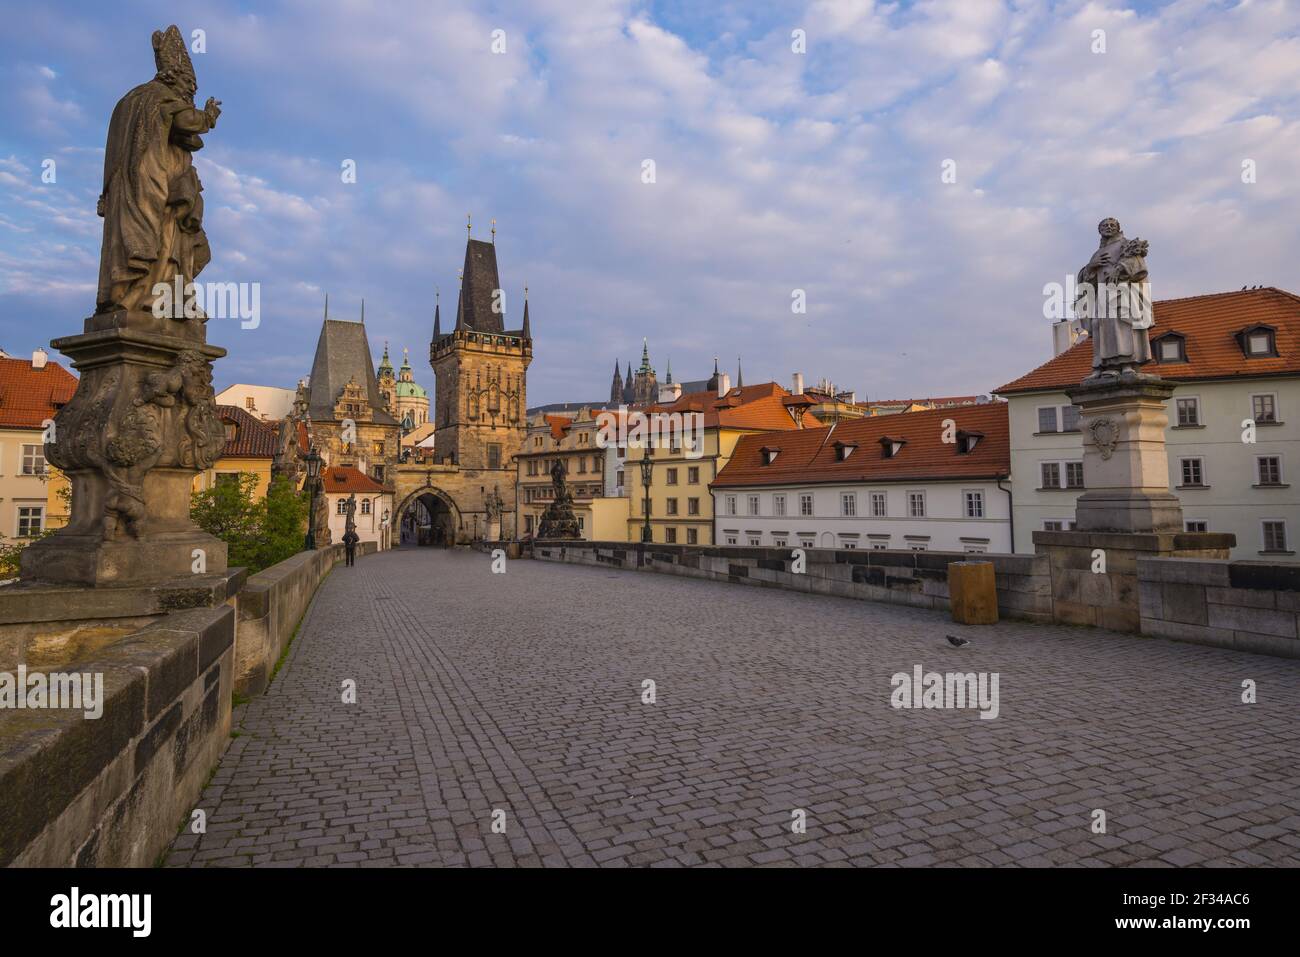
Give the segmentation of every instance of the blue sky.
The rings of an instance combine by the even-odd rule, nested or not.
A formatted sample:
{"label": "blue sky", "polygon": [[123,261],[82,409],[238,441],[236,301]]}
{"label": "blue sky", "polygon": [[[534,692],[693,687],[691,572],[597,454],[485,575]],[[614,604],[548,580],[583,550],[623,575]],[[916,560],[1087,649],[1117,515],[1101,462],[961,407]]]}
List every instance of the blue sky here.
{"label": "blue sky", "polygon": [[[0,57],[0,347],[17,356],[79,328],[93,307],[101,225],[95,214],[108,118],[119,96],[153,75],[150,32],[169,23],[206,32],[207,52],[194,55],[200,99],[216,95],[225,112],[196,159],[205,188],[206,225],[214,257],[202,280],[261,283],[261,327],[214,321],[208,339],[230,351],[215,367],[218,387],[238,381],[291,386],[309,370],[326,291],[334,318],[357,318],[363,296],[373,351],[410,346],[418,381],[433,385],[426,359],[435,287],[452,313],[469,212],[482,239],[494,217],[510,326],[517,326],[527,283],[535,342],[529,403],[604,398],[615,358],[638,361],[644,335],[661,376],[669,356],[677,379],[707,376],[716,353],[728,369],[743,355],[746,381],[828,378],[872,398],[986,392],[1045,360],[1051,347],[1041,288],[1077,270],[1096,244],[1095,223],[1110,214],[1149,243],[1154,295],[1169,298],[1264,284],[1300,291],[1300,2],[1051,2],[1036,0],[643,3],[619,1],[186,3],[170,2],[28,4],[8,10]],[[807,314],[791,314],[792,290],[806,291]],[[41,183],[42,160],[56,160],[57,182]],[[343,160],[357,161],[357,183],[341,182]],[[656,183],[642,183],[642,160],[656,161]],[[956,183],[940,182],[943,161],[955,161]],[[491,52],[493,30],[505,30],[506,52]],[[806,31],[806,53],[791,50],[794,29]],[[1242,183],[1243,161],[1254,161],[1256,182]],[[1095,30],[1105,30],[1106,52],[1093,53]]]}

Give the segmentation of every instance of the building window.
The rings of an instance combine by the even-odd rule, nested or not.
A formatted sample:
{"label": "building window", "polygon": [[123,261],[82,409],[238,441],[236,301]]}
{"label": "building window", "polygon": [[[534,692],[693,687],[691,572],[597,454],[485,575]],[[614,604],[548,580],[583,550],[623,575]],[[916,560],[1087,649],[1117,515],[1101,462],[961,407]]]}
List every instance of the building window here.
{"label": "building window", "polygon": [[494,443],[487,444],[487,468],[492,469],[497,469],[501,467],[501,445]]}
{"label": "building window", "polygon": [[1182,458],[1180,463],[1182,478],[1181,485],[1185,487],[1199,487],[1204,485],[1203,462],[1201,458]]}
{"label": "building window", "polygon": [[786,498],[784,494],[777,494],[773,496],[773,514],[776,516],[786,516]]}
{"label": "building window", "polygon": [[800,516],[813,516],[813,498],[812,494],[799,494]]}
{"label": "building window", "polygon": [[877,518],[886,517],[887,513],[887,493],[883,491],[870,493],[870,498],[871,516]]}
{"label": "building window", "polygon": [[971,544],[968,544],[964,546],[963,550],[965,554],[985,554],[988,546]]}
{"label": "building window", "polygon": [[583,456],[579,456],[577,459],[577,473],[586,473],[587,469],[586,467],[587,459]]}
{"label": "building window", "polygon": [[677,541],[677,529],[674,527],[667,527],[665,530],[665,543],[675,544]]}
{"label": "building window", "polygon": [[360,504],[360,513],[363,515],[371,515],[371,500],[367,498],[362,500]]}
{"label": "building window", "polygon": [[1038,415],[1038,431],[1041,433],[1051,433],[1057,431],[1057,407],[1041,407],[1037,409]]}
{"label": "building window", "polygon": [[692,497],[687,499],[688,509],[688,515],[700,515],[700,499],[697,497]]}
{"label": "building window", "polygon": [[726,495],[724,502],[724,514],[733,516],[737,514],[737,499],[735,495]]}
{"label": "building window", "polygon": [[979,490],[968,490],[963,493],[965,508],[965,516],[968,518],[984,518],[984,505],[983,492]]}
{"label": "building window", "polygon": [[616,471],[616,485],[621,488],[625,485],[625,475],[624,470],[620,469]]}
{"label": "building window", "polygon": [[1061,406],[1041,407],[1037,408],[1038,420],[1038,433],[1072,432],[1080,430],[1080,413],[1078,407],[1071,405]]}
{"label": "building window", "polygon": [[1287,552],[1287,544],[1285,522],[1281,520],[1267,520],[1262,522],[1263,542],[1263,552]]}
{"label": "building window", "polygon": [[1055,462],[1044,462],[1040,464],[1041,477],[1040,488],[1044,489],[1061,488],[1061,473],[1060,464]]}
{"label": "building window", "polygon": [[1186,362],[1185,340],[1181,335],[1169,334],[1158,339],[1155,344],[1155,353],[1158,363],[1169,363]]}
{"label": "building window", "polygon": [[748,538],[748,544],[752,547],[758,547],[761,543],[761,535],[750,534]]}
{"label": "building window", "polygon": [[24,444],[22,448],[22,458],[21,471],[23,475],[43,475],[46,471],[46,463],[43,452],[43,446]]}
{"label": "building window", "polygon": [[668,468],[666,471],[666,484],[670,485],[674,485],[678,484],[678,472],[677,468]]}
{"label": "building window", "polygon": [[687,528],[687,544],[692,544],[690,545],[698,544],[698,530],[695,528]]}
{"label": "building window", "polygon": [[1083,462],[1065,462],[1065,472],[1066,488],[1073,489],[1080,489],[1084,487],[1083,476]]}
{"label": "building window", "polygon": [[857,541],[854,539],[849,539],[841,537],[840,547],[845,550],[855,550],[857,547]]}
{"label": "building window", "polygon": [[856,510],[856,493],[841,493],[841,514],[845,517],[855,517],[857,513]]}
{"label": "building window", "polygon": [[43,532],[44,506],[18,506],[17,511],[17,527],[16,532],[18,538],[39,536]]}
{"label": "building window", "polygon": [[747,514],[751,516],[756,516],[760,514],[760,497],[757,495],[748,495],[748,510]]}
{"label": "building window", "polygon": [[384,474],[385,470],[383,465],[374,465],[372,468],[372,477],[378,482],[382,483],[384,480]]}
{"label": "building window", "polygon": [[1194,397],[1176,399],[1177,419],[1177,427],[1191,427],[1200,425],[1199,408],[1199,399]]}
{"label": "building window", "polygon": [[925,493],[922,491],[908,491],[908,506],[909,516],[915,518],[925,517],[926,513]]}
{"label": "building window", "polygon": [[250,411],[255,410],[255,399],[251,396],[247,396],[245,399],[245,408]]}
{"label": "building window", "polygon": [[872,550],[887,550],[889,547],[889,540],[872,540],[870,544]]}
{"label": "building window", "polygon": [[699,484],[699,467],[688,467],[688,484]]}
{"label": "building window", "polygon": [[1238,340],[1241,344],[1246,357],[1269,357],[1277,355],[1274,331],[1271,327],[1263,326],[1257,326],[1238,334]]}
{"label": "building window", "polygon": [[918,552],[922,552],[927,551],[929,545],[925,542],[912,542],[908,544],[911,551]]}
{"label": "building window", "polygon": [[1258,484],[1262,486],[1277,486],[1282,484],[1281,458],[1277,456],[1261,456],[1257,458],[1258,470]]}
{"label": "building window", "polygon": [[1256,424],[1278,424],[1276,404],[1276,396],[1272,394],[1257,394],[1251,396],[1253,417]]}
{"label": "building window", "polygon": [[670,516],[674,516],[678,514],[678,502],[677,498],[668,498],[666,501],[666,514]]}
{"label": "building window", "polygon": [[738,544],[738,540],[736,534],[727,534],[725,537],[725,542],[727,545],[734,546]]}
{"label": "building window", "polygon": [[341,515],[346,515],[347,511],[347,500],[343,498],[338,498],[336,505],[336,514]]}
{"label": "building window", "polygon": [[1185,531],[1193,533],[1203,533],[1208,531],[1208,522],[1204,520],[1187,520],[1185,523]]}
{"label": "building window", "polygon": [[774,536],[773,543],[774,547],[783,548],[787,546],[787,538],[779,536]]}
{"label": "building window", "polygon": [[1062,428],[1062,432],[1075,432],[1080,431],[1080,411],[1078,407],[1073,405],[1061,406]]}
{"label": "building window", "polygon": [[800,536],[800,548],[811,549],[815,547],[815,537],[808,537]]}
{"label": "building window", "polygon": [[1044,521],[1043,526],[1043,530],[1048,531],[1073,531],[1076,523],[1072,520],[1062,519],[1049,519]]}
{"label": "building window", "polygon": [[525,530],[526,534],[532,534],[534,530],[534,515],[525,515]]}

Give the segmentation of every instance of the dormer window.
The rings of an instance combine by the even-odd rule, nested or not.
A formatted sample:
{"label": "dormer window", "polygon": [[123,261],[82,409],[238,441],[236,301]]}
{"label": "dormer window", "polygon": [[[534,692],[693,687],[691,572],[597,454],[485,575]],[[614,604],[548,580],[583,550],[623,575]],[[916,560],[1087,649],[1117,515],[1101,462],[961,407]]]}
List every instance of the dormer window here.
{"label": "dormer window", "polygon": [[1254,358],[1275,357],[1279,355],[1276,346],[1276,331],[1274,327],[1266,324],[1260,324],[1241,329],[1235,336],[1246,358]]}
{"label": "dormer window", "polygon": [[882,447],[882,457],[887,459],[896,457],[906,443],[905,439],[884,436],[879,440]]}
{"label": "dormer window", "polygon": [[980,441],[984,438],[984,434],[979,432],[959,430],[956,435],[957,440],[956,444],[958,454],[969,454],[973,452]]}
{"label": "dormer window", "polygon": [[838,441],[834,443],[836,461],[845,461],[859,447],[854,443],[849,443]]}
{"label": "dormer window", "polygon": [[781,450],[779,447],[771,447],[765,446],[760,449],[763,464],[768,465],[772,464],[778,456]]}
{"label": "dormer window", "polygon": [[1184,363],[1188,361],[1186,350],[1186,340],[1184,336],[1178,333],[1170,332],[1156,339],[1153,345],[1156,360],[1160,363]]}

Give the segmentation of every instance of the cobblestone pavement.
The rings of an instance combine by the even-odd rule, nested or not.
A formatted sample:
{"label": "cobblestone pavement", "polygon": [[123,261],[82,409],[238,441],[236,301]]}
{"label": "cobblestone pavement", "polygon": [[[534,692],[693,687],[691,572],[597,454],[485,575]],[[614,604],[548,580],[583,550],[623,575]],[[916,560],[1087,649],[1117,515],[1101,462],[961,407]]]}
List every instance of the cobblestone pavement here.
{"label": "cobblestone pavement", "polygon": [[[284,667],[267,694],[235,711],[240,731],[198,805],[208,813],[207,834],[179,836],[167,862],[176,865],[882,865],[1300,865],[1300,662],[1089,630],[1015,623],[961,630],[974,642],[955,650],[943,638],[957,628],[938,612],[665,576],[520,560],[493,576],[486,554],[406,549],[335,569],[320,588]],[[924,670],[999,672],[1000,714],[983,721],[976,710],[895,710],[890,706],[891,674]],[[1240,702],[1245,679],[1258,683],[1258,704]],[[343,680],[356,680],[357,704],[341,704]],[[644,679],[656,681],[657,703],[641,703]],[[1106,834],[1091,832],[1094,808],[1106,813]],[[806,811],[807,833],[792,833],[795,809]],[[491,830],[497,810],[504,812],[505,834]]]}

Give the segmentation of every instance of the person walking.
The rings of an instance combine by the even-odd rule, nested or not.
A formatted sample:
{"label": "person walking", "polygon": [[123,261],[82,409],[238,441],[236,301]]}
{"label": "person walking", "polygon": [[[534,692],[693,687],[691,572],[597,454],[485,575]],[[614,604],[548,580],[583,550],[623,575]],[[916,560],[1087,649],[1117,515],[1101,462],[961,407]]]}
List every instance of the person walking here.
{"label": "person walking", "polygon": [[343,540],[345,547],[345,557],[347,566],[352,566],[355,562],[355,554],[356,546],[359,541],[359,537],[355,531],[350,529],[344,533]]}

